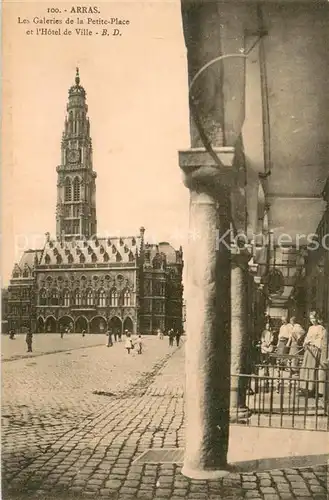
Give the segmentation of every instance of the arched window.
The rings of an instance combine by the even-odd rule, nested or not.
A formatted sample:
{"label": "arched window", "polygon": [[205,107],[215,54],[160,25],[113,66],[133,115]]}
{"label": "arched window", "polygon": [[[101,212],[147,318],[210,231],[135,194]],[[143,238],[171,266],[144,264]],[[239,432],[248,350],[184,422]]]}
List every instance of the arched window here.
{"label": "arched window", "polygon": [[59,295],[57,290],[55,289],[53,289],[51,293],[50,301],[51,305],[58,305],[59,303]]}
{"label": "arched window", "polygon": [[56,257],[56,261],[58,265],[59,263],[59,266],[62,262],[62,256],[58,254]]}
{"label": "arched window", "polygon": [[92,262],[95,263],[97,262],[97,256],[94,252],[91,257]]}
{"label": "arched window", "polygon": [[65,290],[64,293],[63,297],[64,301],[64,306],[66,307],[70,306],[70,295],[68,290]]}
{"label": "arched window", "polygon": [[92,290],[88,290],[87,293],[87,306],[92,306],[94,305],[93,294]]}
{"label": "arched window", "polygon": [[82,262],[82,264],[85,263],[85,258],[84,254],[81,253],[79,259],[81,264]]}
{"label": "arched window", "polygon": [[45,289],[41,289],[40,291],[39,298],[39,304],[42,305],[46,305],[47,303],[47,294]]}
{"label": "arched window", "polygon": [[73,255],[70,253],[68,256],[68,263],[72,264],[74,260]]}
{"label": "arched window", "polygon": [[118,305],[118,296],[117,291],[116,289],[112,289],[110,295],[110,305],[114,307],[117,307]]}
{"label": "arched window", "polygon": [[75,295],[75,305],[77,306],[81,306],[81,294],[79,290],[76,290]]}
{"label": "arched window", "polygon": [[123,294],[123,305],[126,306],[130,306],[131,304],[131,295],[129,290],[125,290]]}
{"label": "arched window", "polygon": [[47,253],[45,257],[45,262],[47,265],[50,264],[50,260],[51,260],[49,255]]}
{"label": "arched window", "polygon": [[71,201],[72,197],[72,187],[71,182],[69,178],[66,178],[65,182],[64,191],[64,197],[65,201]]}
{"label": "arched window", "polygon": [[104,262],[108,262],[109,260],[109,256],[107,252],[105,252],[103,258]]}
{"label": "arched window", "polygon": [[105,307],[106,305],[106,295],[104,290],[100,290],[98,296],[98,305],[101,307]]}
{"label": "arched window", "polygon": [[25,278],[29,277],[29,271],[27,267],[25,267],[23,273],[23,277]]}
{"label": "arched window", "polygon": [[74,201],[80,201],[80,181],[78,177],[76,177],[73,182],[73,197]]}

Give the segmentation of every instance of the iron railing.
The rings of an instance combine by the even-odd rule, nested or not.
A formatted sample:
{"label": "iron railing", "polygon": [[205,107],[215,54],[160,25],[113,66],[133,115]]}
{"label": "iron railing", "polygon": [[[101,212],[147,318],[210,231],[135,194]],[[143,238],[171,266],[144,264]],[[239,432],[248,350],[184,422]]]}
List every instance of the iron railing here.
{"label": "iron railing", "polygon": [[236,374],[232,376],[242,389],[245,397],[246,411],[244,412],[238,409],[231,411],[231,422],[253,426],[286,428],[310,430],[329,431],[329,369],[324,367],[316,368],[303,368],[303,377],[300,376],[300,367],[293,366],[289,363],[284,362],[280,359],[276,364],[256,365],[254,374]]}

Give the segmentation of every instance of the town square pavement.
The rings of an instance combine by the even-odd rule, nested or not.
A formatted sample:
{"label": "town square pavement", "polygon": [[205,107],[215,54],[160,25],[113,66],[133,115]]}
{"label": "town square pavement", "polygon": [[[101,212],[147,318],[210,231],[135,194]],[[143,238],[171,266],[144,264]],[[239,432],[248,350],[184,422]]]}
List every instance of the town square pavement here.
{"label": "town square pavement", "polygon": [[59,335],[36,335],[34,339],[34,352],[27,355],[23,334],[12,341],[2,336],[2,499],[42,498],[46,500],[83,498],[134,499],[148,500],[217,499],[239,500],[246,499],[281,500],[302,499],[327,500],[327,467],[323,465],[300,468],[278,469],[259,472],[232,472],[220,480],[210,481],[190,480],[181,475],[181,463],[134,463],[149,448],[184,448],[183,388],[184,384],[184,340],[181,347],[169,347],[167,339],[161,340],[152,336],[144,339],[144,351],[140,356],[134,351],[128,356],[123,343],[117,343],[112,347],[106,347],[106,337],[101,335],[82,336],[70,334],[61,339]]}

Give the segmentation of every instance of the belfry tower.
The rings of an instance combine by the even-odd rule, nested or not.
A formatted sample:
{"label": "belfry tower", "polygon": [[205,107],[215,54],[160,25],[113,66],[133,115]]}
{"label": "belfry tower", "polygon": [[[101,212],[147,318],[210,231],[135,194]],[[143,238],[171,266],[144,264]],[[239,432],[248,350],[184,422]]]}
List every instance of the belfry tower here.
{"label": "belfry tower", "polygon": [[90,124],[87,115],[88,107],[86,103],[86,92],[80,84],[79,71],[78,67],[76,71],[75,84],[69,90],[69,97],[61,145],[61,163],[57,168],[58,177],[57,184],[56,234],[58,239],[69,240],[83,238],[89,238],[97,232],[96,211],[96,188],[95,181],[97,174],[93,171],[92,154],[92,143],[90,135]]}

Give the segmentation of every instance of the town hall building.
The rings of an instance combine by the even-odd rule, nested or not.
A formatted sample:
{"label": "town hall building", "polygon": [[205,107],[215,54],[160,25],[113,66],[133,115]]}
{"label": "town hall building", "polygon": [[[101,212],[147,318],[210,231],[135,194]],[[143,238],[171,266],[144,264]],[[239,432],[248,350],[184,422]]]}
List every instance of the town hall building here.
{"label": "town hall building", "polygon": [[155,333],[157,329],[168,330],[172,328],[182,331],[183,327],[183,288],[182,284],[183,256],[182,248],[176,250],[168,243],[148,244],[145,239],[145,230],[142,226],[137,234],[125,237],[97,237],[96,199],[96,173],[93,168],[92,147],[85,89],[81,86],[78,68],[75,83],[70,89],[61,147],[61,163],[57,169],[56,239],[47,234],[44,248],[25,251],[19,263],[15,264],[8,290],[8,328],[18,332],[30,327],[32,331],[51,333],[64,331],[97,333],[130,331],[145,334]]}

